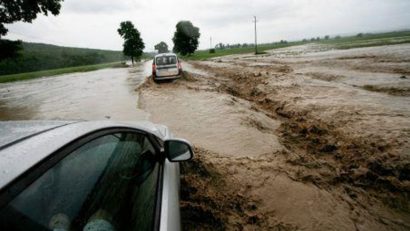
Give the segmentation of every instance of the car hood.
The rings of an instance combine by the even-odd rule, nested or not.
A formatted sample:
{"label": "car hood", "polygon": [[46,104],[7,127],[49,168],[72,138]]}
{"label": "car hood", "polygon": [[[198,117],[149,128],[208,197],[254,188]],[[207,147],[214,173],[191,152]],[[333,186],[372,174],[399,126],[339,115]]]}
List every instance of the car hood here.
{"label": "car hood", "polygon": [[34,121],[0,121],[0,149],[4,148],[12,144],[33,136],[50,130],[59,127],[72,123],[76,121],[38,121],[32,120]]}
{"label": "car hood", "polygon": [[103,121],[27,121],[1,122],[1,134],[14,133],[1,141],[5,144],[0,150],[0,170],[0,189],[9,183],[14,179],[39,162],[46,158],[52,153],[58,150],[65,145],[80,137],[103,129],[112,128],[133,128],[148,132],[163,140],[173,137],[166,126],[157,124],[147,121],[131,121],[117,122],[109,120]]}
{"label": "car hood", "polygon": [[172,135],[167,127],[163,125],[153,123],[149,121],[123,121],[117,122],[106,120],[108,121],[47,121],[31,120],[29,121],[0,121],[0,150],[6,147],[23,140],[47,131],[71,124],[77,123],[81,123],[89,126],[92,124],[110,125],[113,126],[122,126],[122,125],[134,127],[140,129],[150,132],[162,139],[166,139],[171,137]]}

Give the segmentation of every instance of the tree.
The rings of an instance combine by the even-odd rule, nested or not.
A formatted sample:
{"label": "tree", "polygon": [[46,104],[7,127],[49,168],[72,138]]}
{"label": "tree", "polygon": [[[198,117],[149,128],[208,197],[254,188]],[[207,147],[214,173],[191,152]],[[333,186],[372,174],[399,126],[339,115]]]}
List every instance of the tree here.
{"label": "tree", "polygon": [[174,44],[174,51],[183,55],[192,54],[197,48],[199,43],[198,40],[200,36],[199,29],[198,27],[193,26],[193,24],[189,21],[181,21],[177,23],[176,27],[176,31],[174,34],[173,40]]}
{"label": "tree", "polygon": [[327,34],[324,38],[325,40],[329,40],[330,36],[328,35]]}
{"label": "tree", "polygon": [[26,0],[14,1],[0,0],[0,36],[6,35],[8,31],[3,24],[8,24],[19,21],[29,22],[30,23],[36,18],[38,13],[42,13],[47,16],[49,11],[54,15],[58,15],[61,7],[61,2],[64,0],[46,0],[48,1],[40,0]]}
{"label": "tree", "polygon": [[125,21],[120,23],[120,27],[117,31],[124,40],[123,49],[123,54],[130,57],[132,61],[133,66],[134,64],[134,59],[139,60],[139,59],[143,53],[143,50],[145,47],[144,43],[141,38],[139,32],[130,21]]}
{"label": "tree", "polygon": [[215,49],[224,49],[225,47],[226,46],[222,43],[219,43],[215,45]]}
{"label": "tree", "polygon": [[18,56],[20,56],[19,55],[18,51],[22,49],[22,43],[20,40],[16,41],[5,40],[1,39],[0,42],[0,51],[1,49],[0,56],[0,61],[9,58],[14,58]]}
{"label": "tree", "polygon": [[168,45],[164,42],[162,41],[156,45],[155,45],[154,49],[158,51],[158,53],[166,53],[170,50],[168,50]]}
{"label": "tree", "polygon": [[42,13],[47,16],[49,12],[54,15],[58,15],[60,11],[61,5],[62,0],[21,0],[17,1],[13,0],[0,0],[0,50],[3,52],[0,56],[0,60],[16,56],[19,49],[21,49],[21,41],[17,41],[1,40],[1,36],[7,35],[8,30],[4,25],[19,21],[27,22],[31,23],[36,18],[38,13]]}

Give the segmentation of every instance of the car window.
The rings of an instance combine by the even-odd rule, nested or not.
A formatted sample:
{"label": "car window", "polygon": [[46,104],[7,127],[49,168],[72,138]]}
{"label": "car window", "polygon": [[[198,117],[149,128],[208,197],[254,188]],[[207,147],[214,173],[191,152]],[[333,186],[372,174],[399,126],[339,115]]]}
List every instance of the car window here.
{"label": "car window", "polygon": [[159,164],[156,160],[155,151],[149,140],[145,135],[133,133],[119,133],[102,136],[82,146],[67,156],[47,171],[8,204],[0,210],[0,230],[149,230],[153,228],[155,200]]}
{"label": "car window", "polygon": [[157,57],[156,60],[157,65],[161,66],[162,65],[167,65],[176,64],[177,62],[176,63],[177,59],[176,56],[172,55],[170,56],[165,56]]}

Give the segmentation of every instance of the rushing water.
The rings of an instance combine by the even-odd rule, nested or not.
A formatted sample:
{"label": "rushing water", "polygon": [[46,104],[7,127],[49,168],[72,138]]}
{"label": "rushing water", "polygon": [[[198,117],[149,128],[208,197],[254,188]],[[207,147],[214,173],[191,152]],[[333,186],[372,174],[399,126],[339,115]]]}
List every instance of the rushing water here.
{"label": "rushing water", "polygon": [[132,68],[126,68],[104,69],[90,72],[76,73],[25,81],[0,84],[0,120],[23,120],[36,119],[40,120],[57,119],[75,119],[98,120],[103,119],[126,120],[139,120],[148,118],[148,114],[137,108],[138,95],[135,89],[149,74],[150,70],[150,62],[138,63]]}

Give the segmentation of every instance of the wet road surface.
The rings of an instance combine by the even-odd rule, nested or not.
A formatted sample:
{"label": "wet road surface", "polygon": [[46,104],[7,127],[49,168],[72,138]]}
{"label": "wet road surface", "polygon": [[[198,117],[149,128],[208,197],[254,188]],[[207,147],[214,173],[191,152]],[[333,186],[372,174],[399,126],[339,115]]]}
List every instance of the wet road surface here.
{"label": "wet road surface", "polygon": [[150,73],[150,62],[138,63],[132,68],[123,68],[105,69],[89,72],[69,74],[32,80],[0,84],[0,120],[22,120],[37,119],[41,120],[60,119],[68,120],[73,119],[99,120],[103,119],[126,120],[143,120],[148,119],[148,114],[137,108],[138,94],[135,89]]}

